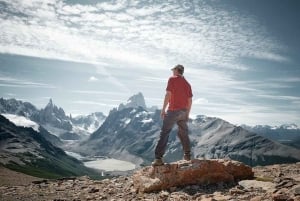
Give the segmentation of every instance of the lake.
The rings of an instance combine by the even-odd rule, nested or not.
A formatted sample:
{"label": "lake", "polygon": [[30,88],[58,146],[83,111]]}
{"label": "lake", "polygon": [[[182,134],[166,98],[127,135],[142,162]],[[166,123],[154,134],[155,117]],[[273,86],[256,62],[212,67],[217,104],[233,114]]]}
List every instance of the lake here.
{"label": "lake", "polygon": [[109,159],[97,159],[99,160],[85,162],[84,165],[91,168],[98,169],[106,171],[126,171],[135,169],[135,164],[131,163],[131,162],[119,160],[111,158],[107,158]]}
{"label": "lake", "polygon": [[[84,162],[84,165],[87,167],[96,169],[100,170],[109,171],[127,171],[135,169],[135,164],[134,164],[130,162],[116,159],[112,158],[101,158],[99,159],[91,160],[87,162]],[[67,154],[74,157],[79,160],[83,161],[87,157],[84,157],[77,153],[66,151]]]}

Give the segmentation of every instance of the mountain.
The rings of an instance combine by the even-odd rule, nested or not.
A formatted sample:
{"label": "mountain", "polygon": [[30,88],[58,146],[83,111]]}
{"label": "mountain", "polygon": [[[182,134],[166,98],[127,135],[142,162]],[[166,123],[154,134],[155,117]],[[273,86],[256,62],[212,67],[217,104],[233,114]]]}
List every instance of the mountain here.
{"label": "mountain", "polygon": [[98,129],[104,121],[106,117],[102,112],[96,112],[85,116],[83,115],[78,116],[74,118],[71,117],[71,122],[77,127],[87,131],[90,133],[92,133]]}
{"label": "mountain", "polygon": [[154,112],[158,109],[157,106],[153,106],[149,108],[147,108],[143,94],[140,92],[130,97],[125,104],[121,103],[118,107],[118,110],[121,110],[127,108],[137,108],[141,107],[146,110],[150,112]]}
{"label": "mountain", "polygon": [[0,114],[3,116],[11,122],[13,123],[17,126],[32,128],[34,130],[40,133],[43,137],[54,145],[59,147],[62,146],[63,142],[56,136],[51,134],[44,128],[35,122],[34,122],[23,116],[21,116],[10,114]]}
{"label": "mountain", "polygon": [[[113,109],[110,113],[100,128],[92,134],[88,140],[84,142],[78,147],[74,148],[82,154],[87,155],[110,156],[125,159],[132,161],[136,164],[139,164],[143,162],[143,158],[140,158],[145,151],[149,149],[149,145],[153,147],[153,142],[155,141],[155,137],[153,134],[159,130],[159,127],[156,122],[158,122],[159,114],[158,112],[153,114],[148,112],[141,107],[137,108],[125,108],[122,110]],[[156,117],[155,121],[152,119]],[[153,148],[148,151],[150,151],[154,148]]]}
{"label": "mountain", "polygon": [[146,110],[147,109],[144,98],[143,94],[140,91],[139,93],[130,97],[125,104],[121,103],[118,108],[118,110],[121,110],[127,108],[136,108],[141,107]]}
{"label": "mountain", "polygon": [[17,126],[0,114],[0,165],[5,166],[5,167],[31,175],[46,178],[56,178],[60,177],[84,175],[93,173],[93,171],[85,167],[81,162],[74,158],[69,156],[61,149],[55,146],[47,140],[40,132],[47,132],[41,128],[39,129],[43,130],[39,132],[30,127]]}
{"label": "mountain", "polygon": [[[243,162],[251,166],[293,162],[300,161],[300,151],[291,147],[283,145],[231,124],[221,119],[203,116],[199,116],[195,119],[189,121],[190,138],[194,157],[215,158],[229,158]],[[147,111],[143,107],[133,108],[128,107],[123,109],[113,109],[99,129],[93,133],[87,141],[81,143],[75,150],[84,155],[100,155],[109,156],[125,160],[129,160],[137,164],[148,164],[154,159],[154,151],[161,127],[160,111],[152,112]],[[170,134],[167,151],[164,158],[168,162],[182,159],[182,149],[179,140],[176,136],[176,128]]]}
{"label": "mountain", "polygon": [[45,129],[64,140],[78,140],[87,138],[90,134],[100,127],[105,118],[104,114],[100,112],[93,113],[89,115],[72,118],[72,116],[66,115],[63,109],[56,106],[53,102],[51,98],[48,104],[43,108],[39,110],[34,106],[30,103],[26,102],[18,101],[14,99],[7,99],[0,98],[0,113],[5,114],[13,114],[26,117],[42,126]]}
{"label": "mountain", "polygon": [[0,113],[2,113],[15,114],[20,116],[31,117],[36,115],[40,112],[39,111],[35,106],[28,102],[25,102],[19,101],[15,99],[6,99],[0,98]]}
{"label": "mountain", "polygon": [[68,131],[71,131],[72,129],[72,125],[70,120],[69,117],[67,117],[63,109],[62,108],[58,108],[57,106],[53,104],[52,99],[50,99],[49,102],[43,110],[42,108],[39,112],[39,114],[32,117],[36,122],[38,122],[43,125],[50,125],[54,127]]}
{"label": "mountain", "polygon": [[282,144],[288,145],[296,148],[300,149],[300,129],[297,125],[293,124],[284,124],[284,125],[272,127],[273,126],[263,125],[249,126],[245,125],[241,125],[243,128],[255,133],[259,134],[259,135],[278,142]]}

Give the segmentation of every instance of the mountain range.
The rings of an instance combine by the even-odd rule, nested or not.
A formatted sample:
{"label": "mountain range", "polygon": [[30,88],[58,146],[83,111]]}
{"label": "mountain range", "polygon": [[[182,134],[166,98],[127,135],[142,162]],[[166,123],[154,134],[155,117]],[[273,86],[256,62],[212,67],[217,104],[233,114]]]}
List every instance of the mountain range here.
{"label": "mountain range", "polygon": [[293,124],[285,124],[287,125],[283,125],[274,127],[266,125],[259,125],[253,126],[241,125],[243,128],[250,131],[258,134],[259,135],[278,142],[282,144],[284,144],[300,149],[300,129],[297,125]]}
{"label": "mountain range", "polygon": [[[137,165],[147,165],[154,159],[154,151],[162,124],[160,117],[160,111],[154,107],[148,108],[145,103],[142,93],[138,93],[128,99],[127,103],[120,104],[118,108],[113,108],[107,116],[100,112],[96,112],[86,116],[82,116],[74,117],[66,115],[63,109],[56,106],[51,99],[44,109],[38,109],[30,103],[20,101],[13,99],[0,99],[0,111],[3,115],[12,114],[25,117],[39,125],[38,133],[53,145],[88,157],[100,156],[111,157],[118,159],[132,162]],[[229,158],[240,161],[252,166],[273,164],[280,163],[291,163],[300,161],[300,149],[283,144],[257,133],[253,130],[244,126],[237,126],[219,118],[199,115],[194,119],[190,119],[188,123],[193,157],[200,158]],[[182,159],[182,150],[181,145],[176,135],[177,130],[175,126],[173,130],[170,134],[167,151],[164,158],[166,162],[176,161]],[[7,137],[3,137],[1,132],[0,144],[7,143]],[[38,132],[30,128],[22,128],[28,129],[32,132]],[[10,138],[17,138],[17,134]],[[300,137],[298,132],[295,136]],[[71,146],[68,142],[72,142]],[[21,142],[21,146],[25,146]],[[16,140],[19,142],[25,141]],[[295,143],[296,141],[290,140]]]}
{"label": "mountain range", "polygon": [[[295,162],[300,160],[300,150],[274,141],[235,125],[218,118],[199,115],[197,118],[189,120],[190,138],[194,157],[213,158],[229,158],[241,161],[251,166],[281,163]],[[137,164],[149,164],[154,157],[154,151],[162,123],[159,110],[154,111],[150,111],[143,105],[134,104],[135,106],[116,108],[111,111],[100,128],[92,134],[88,140],[84,141],[73,150],[85,155],[102,155],[129,160]],[[176,128],[170,133],[168,148],[165,157],[165,161],[173,161],[182,159],[182,152],[181,145],[176,135]]]}
{"label": "mountain range", "polygon": [[41,125],[46,129],[52,134],[57,136],[64,140],[78,140],[86,138],[93,132],[98,129],[106,117],[103,113],[99,112],[93,113],[89,115],[85,116],[78,116],[73,118],[71,115],[66,115],[64,111],[61,107],[57,107],[53,102],[51,98],[48,104],[43,109],[37,109],[35,106],[28,102],[24,102],[13,99],[7,99],[0,98],[0,113],[9,114],[13,114],[25,117]]}

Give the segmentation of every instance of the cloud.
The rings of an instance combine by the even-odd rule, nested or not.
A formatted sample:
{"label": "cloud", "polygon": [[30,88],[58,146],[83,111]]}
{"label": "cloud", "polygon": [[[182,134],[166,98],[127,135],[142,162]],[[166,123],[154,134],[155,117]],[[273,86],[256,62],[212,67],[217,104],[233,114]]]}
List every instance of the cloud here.
{"label": "cloud", "polygon": [[[288,98],[279,92],[289,89],[294,89],[299,80],[298,76],[290,77],[273,77],[263,80],[263,74],[251,80],[248,75],[239,77],[242,73],[251,73],[252,63],[246,63],[249,59],[255,61],[259,60],[276,62],[283,65],[293,63],[293,59],[287,56],[289,49],[270,34],[264,25],[253,16],[229,6],[225,8],[221,2],[191,1],[128,1],[124,0],[106,1],[79,4],[61,0],[3,0],[0,15],[0,53],[17,54],[38,57],[89,63],[95,64],[96,72],[89,78],[90,82],[104,83],[108,86],[107,91],[83,90],[72,91],[73,95],[86,95],[90,97],[102,98],[106,96],[114,100],[126,100],[135,91],[145,90],[146,100],[161,104],[165,85],[170,74],[169,68],[178,63],[183,63],[187,68],[185,75],[192,85],[194,94],[194,104],[192,112],[196,113],[217,114],[227,115],[245,111],[252,112],[259,115],[265,111],[272,113],[268,104],[272,101],[287,101],[295,105],[300,102],[295,94]],[[16,79],[0,78],[0,85],[12,87],[39,87],[50,88],[55,86],[42,83]],[[100,100],[104,109],[110,102]],[[78,104],[89,104],[93,106],[94,102],[78,102]],[[277,109],[281,107],[277,103],[273,108]]]}
{"label": "cloud", "polygon": [[118,0],[113,2],[107,3],[108,2],[99,3],[95,6],[97,6],[97,8],[102,9],[106,11],[116,11],[126,8],[127,4],[128,6],[127,0]]}
{"label": "cloud", "polygon": [[272,95],[260,94],[256,96],[270,99],[277,100],[291,101],[297,103],[299,103],[300,101],[300,97],[298,96],[288,96],[276,95]]}
{"label": "cloud", "polygon": [[[290,61],[286,57],[275,52],[283,48],[278,42],[269,37],[262,26],[254,19],[241,13],[236,10],[228,11],[220,7],[213,8],[205,3],[192,3],[188,1],[179,2],[175,1],[146,3],[142,2],[116,1],[93,4],[69,4],[60,0],[51,0],[43,1],[39,0],[11,1],[5,0],[6,9],[2,11],[0,24],[2,28],[0,47],[1,53],[8,53],[49,58],[54,58],[95,63],[109,60],[126,62],[140,66],[162,66],[170,64],[179,58],[187,63],[213,65],[223,68],[247,70],[246,66],[239,61],[239,57],[252,57],[283,62]],[[15,15],[12,13],[20,13]]]}
{"label": "cloud", "polygon": [[204,98],[198,98],[195,100],[193,100],[193,105],[203,105],[208,103],[208,100]]}
{"label": "cloud", "polygon": [[80,100],[82,101],[73,101],[72,103],[78,104],[89,105],[104,106],[105,106],[112,108],[110,107],[115,107],[118,105],[116,104],[109,104],[100,102],[92,101],[86,101]]}
{"label": "cloud", "polygon": [[276,62],[281,62],[282,64],[282,62],[286,63],[284,62],[288,62],[292,61],[287,57],[279,54],[277,54],[273,52],[264,52],[260,51],[262,52],[253,52],[251,56],[250,54],[250,58],[252,56],[254,58],[260,59],[273,61]]}
{"label": "cloud", "polygon": [[139,80],[145,82],[153,82],[158,83],[156,82],[162,83],[166,83],[167,80],[163,78],[157,77],[152,77],[144,76],[138,79]]}
{"label": "cloud", "polygon": [[48,84],[36,82],[28,81],[27,80],[11,78],[11,77],[0,76],[0,86],[7,87],[27,88],[56,88],[55,86]]}
{"label": "cloud", "polygon": [[90,82],[94,82],[98,81],[98,78],[97,78],[93,76],[91,76],[88,81]]}

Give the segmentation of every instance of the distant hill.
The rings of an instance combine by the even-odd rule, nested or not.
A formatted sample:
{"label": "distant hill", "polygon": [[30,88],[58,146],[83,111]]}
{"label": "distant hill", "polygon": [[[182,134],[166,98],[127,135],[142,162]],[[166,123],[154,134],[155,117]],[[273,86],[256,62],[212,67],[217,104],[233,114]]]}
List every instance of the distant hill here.
{"label": "distant hill", "polygon": [[259,125],[253,126],[241,125],[243,128],[255,133],[259,134],[259,135],[286,145],[294,147],[298,149],[300,149],[300,129],[297,125],[293,124],[284,124],[286,125],[277,126]]}

